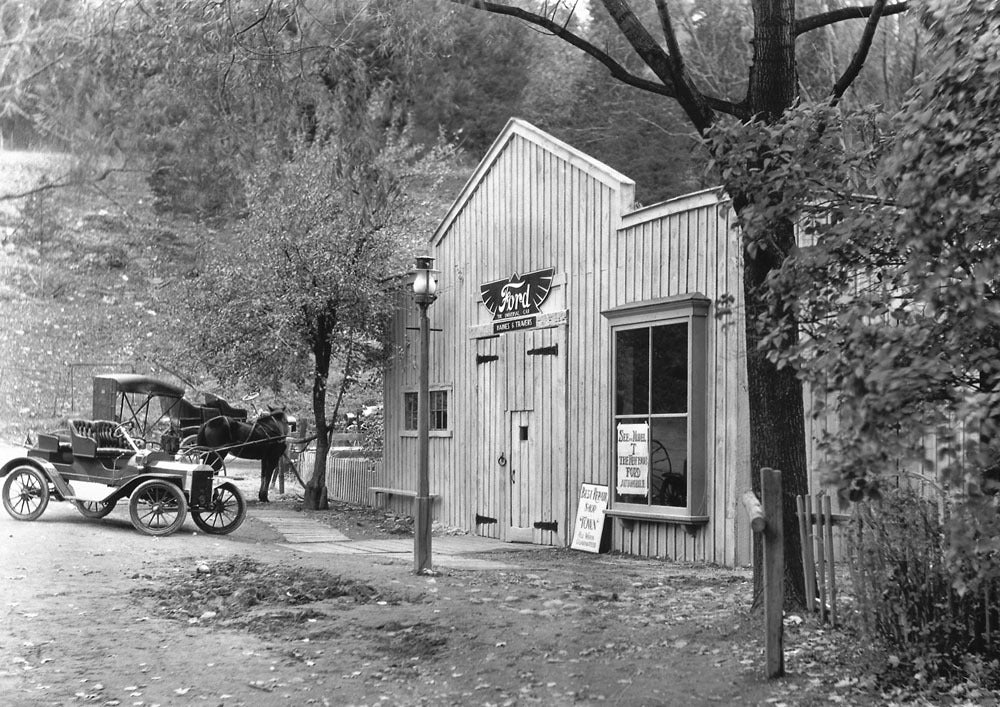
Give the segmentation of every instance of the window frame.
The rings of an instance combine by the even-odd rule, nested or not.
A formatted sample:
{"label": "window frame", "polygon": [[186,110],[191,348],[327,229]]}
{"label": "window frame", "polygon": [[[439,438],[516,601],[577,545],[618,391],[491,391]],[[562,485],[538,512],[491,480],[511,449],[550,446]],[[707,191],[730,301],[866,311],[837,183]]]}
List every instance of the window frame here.
{"label": "window frame", "polygon": [[[429,410],[429,429],[428,433],[430,437],[453,437],[452,425],[453,415],[451,411],[451,405],[454,398],[451,385],[438,384],[429,386],[429,393],[431,406]],[[417,386],[403,386],[402,393],[400,437],[418,437],[417,427],[407,428],[407,398],[411,395],[418,400],[419,391]],[[444,412],[445,426],[441,428],[434,428],[435,420],[435,412]],[[433,404],[436,397],[440,399],[440,394],[444,395],[445,405],[444,409],[435,411]]]}
{"label": "window frame", "polygon": [[639,414],[618,414],[617,406],[618,384],[617,374],[618,356],[618,332],[641,329],[651,330],[657,326],[686,323],[688,335],[687,348],[687,413],[687,473],[686,506],[653,505],[648,496],[646,503],[630,503],[616,500],[617,477],[616,444],[612,444],[607,462],[609,470],[609,506],[605,514],[622,518],[691,524],[708,523],[706,491],[707,485],[708,314],[712,302],[699,292],[627,304],[604,311],[602,315],[608,320],[610,348],[609,357],[610,383],[608,414],[610,439],[615,441],[618,422],[623,419],[677,418],[676,414],[660,414],[649,411]]}

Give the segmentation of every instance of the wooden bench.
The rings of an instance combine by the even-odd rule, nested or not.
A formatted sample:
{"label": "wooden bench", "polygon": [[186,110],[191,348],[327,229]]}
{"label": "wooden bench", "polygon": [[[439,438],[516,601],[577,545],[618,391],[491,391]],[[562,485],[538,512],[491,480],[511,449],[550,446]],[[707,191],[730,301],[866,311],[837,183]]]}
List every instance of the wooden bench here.
{"label": "wooden bench", "polygon": [[[380,495],[388,497],[391,496],[399,496],[412,498],[416,498],[417,494],[415,490],[403,489],[375,486],[371,486],[368,491],[374,495],[377,504]],[[430,494],[429,499],[435,500],[440,497],[436,494]]]}

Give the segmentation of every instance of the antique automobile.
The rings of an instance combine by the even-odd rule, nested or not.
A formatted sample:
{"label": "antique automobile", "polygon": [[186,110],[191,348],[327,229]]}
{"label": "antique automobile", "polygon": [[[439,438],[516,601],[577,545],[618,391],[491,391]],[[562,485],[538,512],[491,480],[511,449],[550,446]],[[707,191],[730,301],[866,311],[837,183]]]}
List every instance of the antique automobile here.
{"label": "antique automobile", "polygon": [[8,461],[0,470],[3,479],[2,500],[5,509],[15,519],[29,521],[41,517],[51,499],[70,502],[87,518],[101,518],[109,514],[120,500],[128,499],[131,522],[141,532],[156,536],[168,535],[177,531],[183,524],[189,511],[196,526],[207,533],[226,534],[236,530],[246,518],[246,501],[233,481],[218,479],[211,466],[186,461],[162,450],[147,448],[145,440],[132,436],[124,424],[109,420],[70,420],[67,432],[39,434],[37,443],[22,456]]}

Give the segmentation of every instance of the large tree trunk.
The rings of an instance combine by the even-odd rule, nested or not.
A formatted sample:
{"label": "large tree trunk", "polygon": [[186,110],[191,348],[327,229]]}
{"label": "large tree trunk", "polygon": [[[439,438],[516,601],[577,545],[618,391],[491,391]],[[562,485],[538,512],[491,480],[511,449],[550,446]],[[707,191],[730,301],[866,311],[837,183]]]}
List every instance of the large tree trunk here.
{"label": "large tree trunk", "polygon": [[329,433],[326,418],[326,391],[332,350],[325,337],[321,337],[322,341],[314,346],[315,369],[312,396],[314,419],[316,430],[316,455],[312,475],[306,484],[304,492],[304,507],[313,510],[325,510],[329,508],[329,502],[326,483],[326,464],[330,446]]}
{"label": "large tree trunk", "polygon": [[[792,223],[772,223],[769,234],[756,234],[754,248],[746,248],[750,241],[744,236],[744,293],[751,450],[750,455],[751,488],[760,495],[760,468],[769,467],[782,471],[785,580],[786,607],[801,607],[804,602],[804,581],[801,556],[801,544],[796,517],[795,495],[808,494],[808,479],[802,386],[791,366],[779,370],[759,347],[760,336],[759,323],[767,314],[762,289],[769,273],[779,266],[796,241]],[[798,90],[794,32],[795,18],[794,0],[753,0],[754,25],[753,62],[750,69],[747,103],[751,115],[767,122],[777,121],[797,100]],[[754,541],[754,596],[761,596],[763,585],[762,544],[756,535]],[[747,201],[746,195],[730,192],[738,215]]]}
{"label": "large tree trunk", "polygon": [[[760,323],[768,315],[761,290],[769,271],[780,265],[781,257],[769,251],[757,252],[753,255],[744,251],[744,278],[746,354],[749,405],[751,489],[760,497],[761,488],[760,469],[766,467],[780,470],[782,474],[785,596],[786,607],[797,608],[804,606],[804,582],[800,537],[796,514],[796,495],[808,495],[808,482],[802,384],[792,367],[777,368],[759,346],[761,335]],[[755,597],[760,597],[763,586],[763,550],[760,536],[755,534],[753,548]],[[775,226],[771,235],[785,253],[794,239],[793,225],[786,222]]]}

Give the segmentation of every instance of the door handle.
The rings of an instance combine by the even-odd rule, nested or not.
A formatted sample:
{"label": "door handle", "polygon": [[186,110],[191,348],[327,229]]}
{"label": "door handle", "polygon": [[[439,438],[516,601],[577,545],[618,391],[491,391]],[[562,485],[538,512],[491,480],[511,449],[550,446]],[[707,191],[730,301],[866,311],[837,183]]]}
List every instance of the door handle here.
{"label": "door handle", "polygon": [[512,468],[511,467],[510,474],[510,480],[511,484],[515,484],[515,477],[516,471]]}

